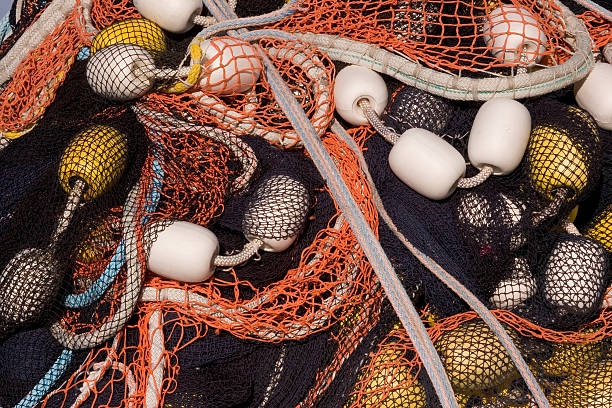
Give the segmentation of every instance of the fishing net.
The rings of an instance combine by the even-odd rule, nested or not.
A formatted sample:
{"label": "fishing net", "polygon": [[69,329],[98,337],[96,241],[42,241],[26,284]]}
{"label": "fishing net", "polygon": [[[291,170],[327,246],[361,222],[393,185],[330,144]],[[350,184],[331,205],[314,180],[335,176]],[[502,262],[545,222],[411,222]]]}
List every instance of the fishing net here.
{"label": "fishing net", "polygon": [[[0,406],[213,407],[435,407],[448,405],[431,370],[431,360],[406,321],[394,292],[399,288],[413,305],[461,407],[532,407],[540,400],[516,361],[519,353],[553,407],[610,406],[612,393],[610,339],[611,135],[576,103],[569,86],[589,73],[596,53],[612,40],[610,21],[593,11],[555,1],[350,1],[305,0],[277,12],[285,2],[242,0],[227,4],[241,19],[242,25],[222,26],[218,2],[208,0],[197,22],[205,27],[172,34],[143,17],[129,0],[16,1],[7,20],[12,32],[0,43],[0,246]],[[523,97],[533,122],[525,156],[515,171],[433,202],[405,185],[391,170],[386,159],[393,147],[369,124],[351,127],[334,113],[335,77],[346,64],[358,64],[382,72],[390,99],[379,120],[398,135],[415,127],[429,130],[451,144],[467,162],[471,126],[483,101],[497,96]],[[174,279],[181,270],[181,257],[171,260],[167,277],[153,257],[176,230],[187,226],[217,244],[199,252],[209,274],[202,282]],[[369,229],[396,275],[398,286],[391,291],[363,231]],[[489,308],[516,349],[508,349],[497,328],[475,311],[474,300]],[[172,247],[179,254],[192,244],[186,239]],[[312,129],[305,130],[296,110],[302,110]],[[263,25],[248,18],[270,12]],[[286,105],[287,94],[295,98],[295,109]],[[467,178],[479,172],[468,165]],[[320,146],[304,135],[311,131]],[[365,223],[356,227],[355,214]]]}

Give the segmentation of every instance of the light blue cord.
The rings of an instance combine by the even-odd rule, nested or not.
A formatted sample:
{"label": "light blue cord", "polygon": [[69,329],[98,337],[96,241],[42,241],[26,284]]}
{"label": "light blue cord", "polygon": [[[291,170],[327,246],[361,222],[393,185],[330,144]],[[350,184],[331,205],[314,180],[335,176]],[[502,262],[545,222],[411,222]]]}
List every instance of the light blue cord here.
{"label": "light blue cord", "polygon": [[85,60],[89,58],[91,53],[90,48],[91,47],[83,46],[79,51],[77,55],[77,60],[81,60],[79,61]]}
{"label": "light blue cord", "polygon": [[31,408],[37,405],[39,401],[43,399],[47,395],[51,388],[55,383],[64,373],[71,361],[73,356],[72,350],[64,349],[51,368],[36,385],[14,408]]}
{"label": "light blue cord", "polygon": [[12,32],[12,28],[9,21],[9,11],[0,21],[0,44],[4,42],[4,41]]}
{"label": "light blue cord", "polygon": [[[64,299],[64,306],[71,308],[81,308],[89,305],[95,302],[103,295],[114,280],[125,263],[125,241],[122,240],[116,250],[105,270],[92,286],[86,291],[79,294],[69,294]],[[153,176],[150,182],[147,197],[148,203],[145,208],[145,213],[141,220],[141,225],[145,225],[148,221],[150,214],[154,212],[160,199],[160,193],[163,183],[164,171],[158,158],[158,154],[154,153],[154,159],[152,164]]]}

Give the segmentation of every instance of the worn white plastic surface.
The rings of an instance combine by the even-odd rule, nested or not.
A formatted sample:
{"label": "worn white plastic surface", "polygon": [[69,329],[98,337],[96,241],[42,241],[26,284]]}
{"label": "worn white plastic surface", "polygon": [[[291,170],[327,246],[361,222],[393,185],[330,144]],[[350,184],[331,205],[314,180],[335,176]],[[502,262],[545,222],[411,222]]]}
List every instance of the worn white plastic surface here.
{"label": "worn white plastic surface", "polygon": [[514,259],[512,272],[509,278],[500,282],[494,291],[490,299],[493,308],[498,309],[510,310],[518,306],[523,303],[534,295],[537,289],[536,283],[529,269],[528,263],[525,258],[520,257]]}
{"label": "worn white plastic surface", "polygon": [[374,71],[365,67],[354,65],[349,65],[341,70],[337,75],[334,86],[334,98],[337,113],[345,120],[349,123],[356,126],[368,123],[367,119],[364,115],[362,109],[358,106],[358,102],[362,99],[367,99],[375,112],[380,115],[386,107],[388,100],[388,93],[386,85],[382,77]]}
{"label": "worn white plastic surface", "polygon": [[[298,236],[297,234],[290,237],[280,239],[270,238],[257,238],[264,242],[260,249],[269,252],[281,252],[287,249],[294,243]],[[246,235],[246,237],[250,242],[257,237]]]}
{"label": "worn white plastic surface", "polygon": [[194,25],[193,21],[195,17],[201,14],[203,6],[202,0],[134,0],[133,3],[142,16],[156,23],[164,29],[174,33],[183,33],[191,29]]}
{"label": "worn white plastic surface", "polygon": [[404,132],[393,147],[389,155],[389,165],[391,169],[400,180],[419,193],[431,199],[438,200],[444,199],[451,195],[455,189],[458,181],[465,175],[465,162],[460,153],[447,142],[427,129],[413,128]]}
{"label": "worn white plastic surface", "polygon": [[245,92],[253,88],[260,76],[263,66],[256,49],[249,43],[239,39],[227,37],[210,39],[201,44],[205,66],[200,82],[200,87],[205,90],[222,95]]}
{"label": "worn white plastic surface", "polygon": [[532,66],[539,61],[546,50],[547,37],[531,13],[525,8],[518,8],[512,5],[501,5],[489,13],[489,19],[485,23],[483,29],[485,43],[491,48],[490,52],[495,57],[507,63],[520,63],[520,52],[525,53],[528,63],[522,65]]}
{"label": "worn white plastic surface", "polygon": [[89,59],[86,69],[86,77],[89,84],[96,93],[110,100],[124,101],[139,98],[151,90],[155,80],[155,67],[153,58],[146,50],[138,46],[130,44],[113,44],[98,51]]}
{"label": "worn white plastic surface", "polygon": [[[200,282],[208,279],[214,274],[214,259],[219,251],[219,244],[216,235],[206,228],[192,223],[181,221],[175,221],[156,235],[150,234],[155,238],[150,248],[147,266],[150,271],[163,277],[179,281],[190,282]],[[155,223],[148,230],[154,231]]]}
{"label": "worn white plastic surface", "polygon": [[479,169],[486,165],[492,166],[495,175],[504,175],[513,171],[521,161],[528,143],[531,127],[531,120],[530,113],[524,105],[512,99],[504,98],[495,98],[488,101],[481,106],[474,120],[470,134],[468,145],[468,154],[471,164]]}
{"label": "worn white plastic surface", "polygon": [[601,62],[597,62],[586,78],[578,82],[574,85],[574,89],[576,100],[579,106],[590,113],[601,128],[608,130],[612,130],[612,64]]}

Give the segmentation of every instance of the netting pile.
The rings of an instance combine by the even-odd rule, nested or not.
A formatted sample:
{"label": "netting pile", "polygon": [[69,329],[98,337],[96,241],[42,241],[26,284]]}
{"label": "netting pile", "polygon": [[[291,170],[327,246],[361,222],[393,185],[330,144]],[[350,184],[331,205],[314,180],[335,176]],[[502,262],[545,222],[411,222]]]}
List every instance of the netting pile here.
{"label": "netting pile", "polygon": [[[0,406],[40,407],[445,407],[419,349],[396,314],[397,302],[385,289],[385,282],[362,231],[370,228],[431,340],[460,407],[537,407],[537,397],[515,364],[516,358],[457,287],[462,286],[497,317],[553,408],[612,407],[612,281],[612,134],[576,102],[571,85],[581,80],[612,41],[612,23],[593,11],[556,1],[511,1],[305,0],[298,2],[251,0],[197,2],[186,29],[176,33],[148,19],[142,0],[15,1],[0,31],[0,357]],[[505,175],[494,175],[477,187],[456,189],[446,200],[432,200],[409,187],[392,171],[387,159],[394,146],[380,135],[421,127],[447,141],[468,165],[470,133],[483,99],[495,96],[520,97],[532,120],[525,154],[517,168]],[[346,65],[358,63],[382,73],[389,102],[377,112],[383,128],[371,120],[356,125],[335,111],[339,103],[336,76]],[[366,227],[356,228],[346,194]],[[457,285],[432,274],[434,261]],[[476,176],[480,169],[467,165],[466,177]],[[322,143],[313,147],[310,133]],[[356,89],[370,84],[354,80]],[[339,175],[331,180],[329,166]]]}

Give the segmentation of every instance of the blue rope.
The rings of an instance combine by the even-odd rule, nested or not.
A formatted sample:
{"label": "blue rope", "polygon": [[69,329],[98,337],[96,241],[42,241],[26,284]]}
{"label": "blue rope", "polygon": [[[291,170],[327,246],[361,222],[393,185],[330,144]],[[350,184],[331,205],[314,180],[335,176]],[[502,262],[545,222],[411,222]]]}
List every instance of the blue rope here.
{"label": "blue rope", "polygon": [[[459,408],[452,388],[439,357],[415,307],[406,292],[377,238],[359,210],[359,206],[343,181],[342,177],[318,136],[307,116],[268,57],[261,52],[267,78],[276,100],[296,131],[300,136],[304,146],[311,156],[313,161],[326,181],[331,191],[377,275],[387,295],[419,354],[437,392],[441,403],[444,407]],[[236,18],[236,16],[223,0],[204,0],[211,14],[219,20]]]}
{"label": "blue rope", "polygon": [[17,408],[31,408],[37,405],[39,401],[43,399],[49,392],[51,388],[55,383],[64,373],[71,361],[73,356],[72,350],[64,349],[51,368],[29,393],[14,407]]}
{"label": "blue rope", "polygon": [[84,46],[79,51],[77,55],[77,60],[81,60],[79,61],[85,60],[89,58],[91,54],[90,47]]}
{"label": "blue rope", "polygon": [[[125,263],[125,241],[122,240],[116,250],[105,270],[92,286],[86,291],[79,294],[69,294],[64,299],[64,306],[71,308],[81,308],[90,305],[99,299],[106,291],[115,279]],[[160,193],[163,183],[164,171],[161,165],[158,154],[154,152],[154,159],[152,165],[152,169],[154,174],[149,184],[147,196],[147,204],[145,208],[145,214],[141,220],[141,225],[145,225],[148,221],[149,215],[155,211],[160,198]]]}
{"label": "blue rope", "polygon": [[12,32],[12,28],[10,24],[9,17],[9,13],[7,13],[0,21],[0,45]]}

